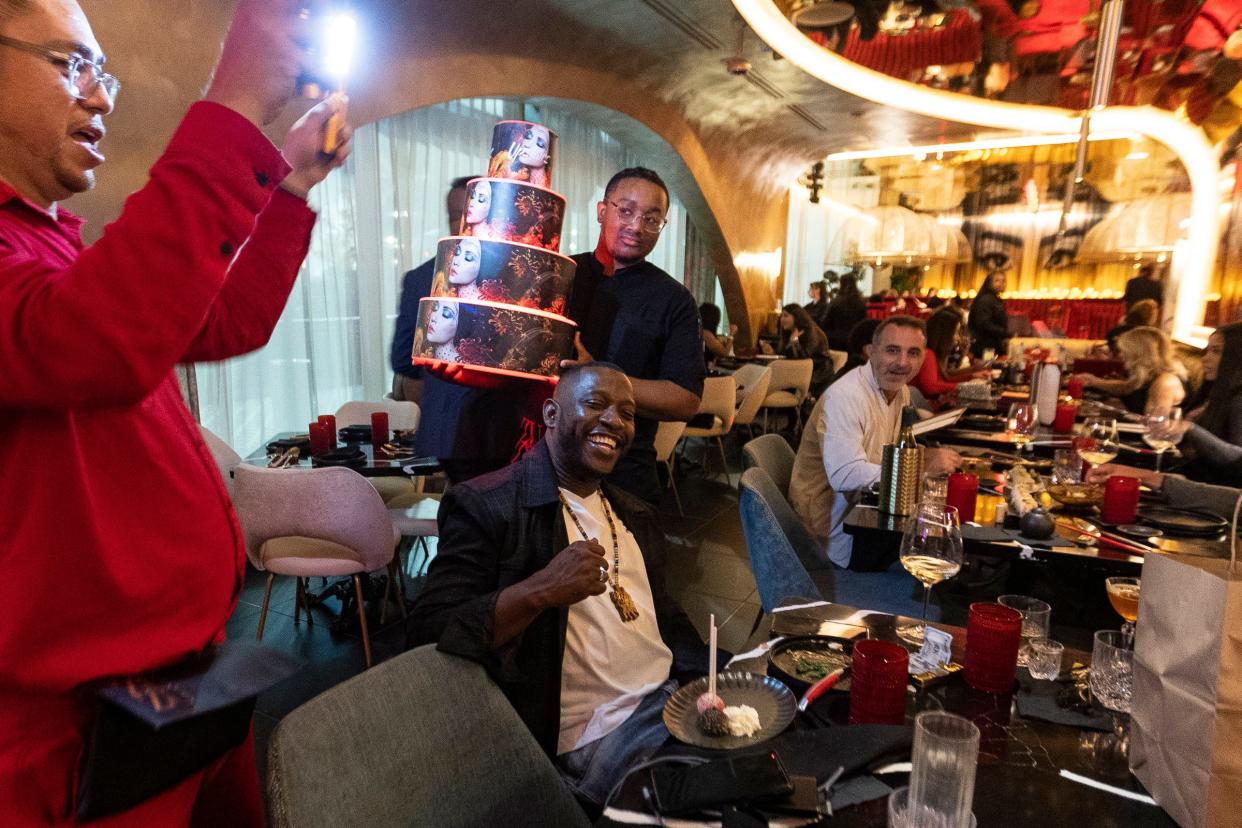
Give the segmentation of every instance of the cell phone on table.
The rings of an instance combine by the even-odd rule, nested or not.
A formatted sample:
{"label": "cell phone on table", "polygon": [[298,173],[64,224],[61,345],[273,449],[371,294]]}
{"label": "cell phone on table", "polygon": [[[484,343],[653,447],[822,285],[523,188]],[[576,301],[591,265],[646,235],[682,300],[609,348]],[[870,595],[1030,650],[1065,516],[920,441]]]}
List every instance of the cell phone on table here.
{"label": "cell phone on table", "polygon": [[688,814],[706,809],[717,810],[727,805],[786,797],[793,792],[793,785],[778,755],[772,751],[767,753],[715,760],[699,765],[676,768],[658,767],[652,770],[654,804],[659,813],[670,815]]}

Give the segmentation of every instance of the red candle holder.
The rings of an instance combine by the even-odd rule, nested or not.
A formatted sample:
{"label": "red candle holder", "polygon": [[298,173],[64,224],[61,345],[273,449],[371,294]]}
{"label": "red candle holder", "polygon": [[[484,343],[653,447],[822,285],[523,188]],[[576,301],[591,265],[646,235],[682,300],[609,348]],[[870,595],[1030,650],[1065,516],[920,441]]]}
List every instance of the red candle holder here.
{"label": "red candle holder", "polygon": [[1078,404],[1058,404],[1056,410],[1053,427],[1054,433],[1067,434],[1072,432],[1077,415],[1078,409]]}
{"label": "red candle holder", "polygon": [[331,451],[334,446],[334,440],[333,440],[327,424],[321,421],[317,421],[309,424],[308,428],[310,439],[310,448],[311,454],[317,456]]}
{"label": "red candle holder", "polygon": [[1011,691],[1014,683],[1018,652],[1021,639],[1022,614],[1017,610],[994,603],[977,602],[970,605],[968,617],[964,676],[968,684],[976,689],[994,693],[1003,693]]}
{"label": "red candle holder", "polygon": [[849,723],[903,724],[905,719],[909,655],[904,648],[894,643],[871,639],[856,641],[853,649]]}
{"label": "red candle holder", "polygon": [[387,412],[379,411],[381,412],[374,412],[370,415],[371,425],[371,438],[372,446],[375,452],[379,453],[384,443],[388,442],[389,436],[389,416]]}
{"label": "red candle holder", "polygon": [[946,501],[946,505],[956,508],[962,522],[970,522],[975,520],[978,488],[978,477],[972,473],[956,472],[949,475]]}
{"label": "red candle holder", "polygon": [[336,447],[338,440],[338,434],[335,414],[323,414],[318,417],[318,421],[326,426],[330,437],[330,450]]}
{"label": "red candle holder", "polygon": [[1140,482],[1137,478],[1118,475],[1113,475],[1106,479],[1104,497],[1101,507],[1101,517],[1105,522],[1115,524],[1128,524],[1136,521],[1140,490]]}
{"label": "red candle holder", "polygon": [[1076,400],[1081,400],[1084,386],[1082,380],[1072,376],[1067,382],[1067,392],[1070,397]]}

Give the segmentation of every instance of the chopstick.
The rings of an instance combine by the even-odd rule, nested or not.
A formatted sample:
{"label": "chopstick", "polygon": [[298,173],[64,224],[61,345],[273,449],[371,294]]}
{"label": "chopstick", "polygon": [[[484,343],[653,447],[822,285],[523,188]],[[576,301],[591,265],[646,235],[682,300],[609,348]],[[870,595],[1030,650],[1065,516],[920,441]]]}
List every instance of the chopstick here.
{"label": "chopstick", "polygon": [[1098,534],[1087,531],[1078,526],[1067,522],[1057,521],[1057,526],[1074,532],[1081,536],[1094,538],[1100,543],[1133,553],[1142,555],[1151,552],[1159,552],[1153,547],[1139,544],[1101,530],[1097,530]]}

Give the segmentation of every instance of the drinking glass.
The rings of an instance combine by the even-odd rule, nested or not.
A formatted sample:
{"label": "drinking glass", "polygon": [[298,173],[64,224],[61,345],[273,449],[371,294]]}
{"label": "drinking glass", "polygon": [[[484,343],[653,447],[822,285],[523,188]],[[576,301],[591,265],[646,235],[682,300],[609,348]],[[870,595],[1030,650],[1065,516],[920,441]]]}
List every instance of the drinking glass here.
{"label": "drinking glass", "polygon": [[[909,786],[902,786],[893,790],[888,799],[888,815],[887,824],[888,828],[921,828],[933,826],[937,828],[957,828],[946,821],[924,813],[921,820],[909,812]],[[968,824],[968,828],[976,828],[977,824],[976,818],[972,812]]]}
{"label": "drinking glass", "polygon": [[924,478],[922,493],[922,502],[935,505],[945,505],[948,492],[948,475],[935,475]]}
{"label": "drinking glass", "polygon": [[1030,654],[1030,641],[1037,638],[1045,638],[1049,631],[1051,606],[1047,603],[1034,597],[1012,594],[997,597],[997,603],[1016,610],[1023,615],[1021,634],[1022,641],[1018,653],[1017,666],[1027,666]]}
{"label": "drinking glass", "polygon": [[1030,642],[1031,651],[1027,664],[1029,674],[1033,678],[1039,680],[1055,680],[1059,678],[1064,647],[1061,643],[1047,638],[1037,638]]}
{"label": "drinking glass", "polygon": [[926,710],[915,717],[906,825],[932,825],[961,826],[969,824],[981,733],[979,728],[967,718],[956,714]]}
{"label": "drinking glass", "polygon": [[1012,404],[1008,413],[1007,426],[1008,435],[1011,441],[1020,449],[1026,445],[1032,440],[1038,419],[1037,404],[1016,402]]}
{"label": "drinking glass", "polygon": [[1134,577],[1118,577],[1108,577],[1105,582],[1108,598],[1114,609],[1124,620],[1121,631],[1131,642],[1134,634],[1134,624],[1137,620],[1141,590],[1141,579]]}
{"label": "drinking glass", "polygon": [[1083,422],[1074,444],[1081,459],[1095,466],[1106,464],[1115,459],[1120,449],[1115,419],[1104,417],[1090,417]]}
{"label": "drinking glass", "polygon": [[1074,485],[1082,482],[1082,459],[1076,449],[1059,449],[1054,452],[1053,481],[1063,485]]}
{"label": "drinking glass", "polygon": [[1120,630],[1102,630],[1095,633],[1089,682],[1092,693],[1104,707],[1117,713],[1129,714],[1131,706],[1133,650]]}
{"label": "drinking glass", "polygon": [[1160,472],[1163,453],[1180,443],[1184,432],[1181,427],[1182,411],[1179,407],[1154,409],[1143,418],[1144,427],[1143,440],[1157,452],[1155,470]]}
{"label": "drinking glass", "polygon": [[904,641],[916,646],[922,645],[929,601],[932,586],[956,575],[963,564],[963,546],[959,514],[956,508],[941,504],[919,503],[915,513],[906,522],[900,546],[900,560],[904,568],[925,586],[922,623],[917,625],[903,625],[897,629],[898,636]]}

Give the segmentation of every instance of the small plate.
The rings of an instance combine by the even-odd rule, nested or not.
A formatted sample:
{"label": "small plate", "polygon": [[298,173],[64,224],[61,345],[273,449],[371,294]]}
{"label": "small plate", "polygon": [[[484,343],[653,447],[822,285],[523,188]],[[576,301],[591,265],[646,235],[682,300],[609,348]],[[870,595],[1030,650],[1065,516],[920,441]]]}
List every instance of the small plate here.
{"label": "small plate", "polygon": [[1121,534],[1141,540],[1146,540],[1163,536],[1164,534],[1163,530],[1148,526],[1133,524],[1116,526],[1116,531]]}
{"label": "small plate", "polygon": [[719,737],[710,736],[702,732],[697,723],[698,715],[696,703],[699,696],[707,691],[708,680],[705,676],[681,687],[666,703],[663,713],[663,720],[670,733],[684,743],[706,748],[728,750],[758,744],[783,732],[793,719],[796,711],[795,699],[789,688],[773,678],[746,672],[724,672],[717,675],[717,693],[728,706],[748,705],[757,711],[761,727],[759,731],[748,737],[725,736]]}
{"label": "small plate", "polygon": [[1140,517],[1144,523],[1156,527],[1173,536],[1194,537],[1213,537],[1229,529],[1229,521],[1210,513],[1186,509],[1175,509],[1158,506],[1145,507]]}
{"label": "small plate", "polygon": [[[826,636],[798,636],[788,638],[770,650],[768,656],[769,665],[768,674],[786,684],[796,695],[801,695],[824,676],[842,667],[850,667],[852,660],[853,640]],[[808,662],[826,668],[824,673],[808,676],[799,670],[800,664],[804,670]],[[832,688],[837,691],[848,691],[851,687],[848,673]]]}

